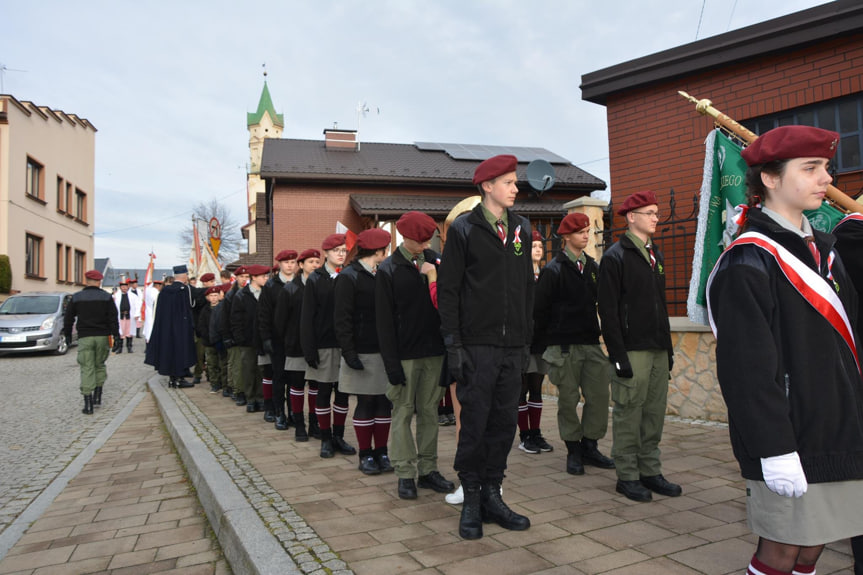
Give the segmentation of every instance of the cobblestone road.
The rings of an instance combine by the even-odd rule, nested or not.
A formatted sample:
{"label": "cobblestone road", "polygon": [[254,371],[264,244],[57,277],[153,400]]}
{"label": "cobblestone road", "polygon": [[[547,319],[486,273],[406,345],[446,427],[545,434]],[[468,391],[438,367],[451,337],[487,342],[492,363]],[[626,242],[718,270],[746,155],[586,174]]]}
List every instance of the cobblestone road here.
{"label": "cobblestone road", "polygon": [[82,401],[79,389],[79,375],[75,346],[64,356],[25,354],[0,356],[0,457],[0,534],[4,531],[9,525],[106,426],[136,393],[144,389],[146,379],[154,373],[151,367],[143,364],[144,341],[135,339],[136,353],[110,356],[107,363],[108,379],[104,387],[103,404],[92,417],[81,414]]}

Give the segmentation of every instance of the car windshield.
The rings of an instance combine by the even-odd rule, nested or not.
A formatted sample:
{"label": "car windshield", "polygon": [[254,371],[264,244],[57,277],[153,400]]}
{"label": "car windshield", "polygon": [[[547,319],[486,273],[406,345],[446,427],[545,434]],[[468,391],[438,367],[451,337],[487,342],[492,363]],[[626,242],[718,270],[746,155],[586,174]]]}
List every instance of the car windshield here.
{"label": "car windshield", "polygon": [[17,314],[50,314],[55,312],[58,308],[59,296],[47,295],[43,296],[11,297],[0,306],[0,314],[4,315]]}

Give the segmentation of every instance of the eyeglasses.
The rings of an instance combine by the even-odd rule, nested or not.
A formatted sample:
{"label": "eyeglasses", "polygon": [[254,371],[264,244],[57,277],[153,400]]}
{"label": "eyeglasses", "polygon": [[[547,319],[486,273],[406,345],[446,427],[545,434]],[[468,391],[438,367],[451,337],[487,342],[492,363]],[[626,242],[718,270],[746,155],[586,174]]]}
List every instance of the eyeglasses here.
{"label": "eyeglasses", "polygon": [[348,252],[349,251],[345,248],[336,248],[338,249],[329,250],[336,254],[347,254]]}
{"label": "eyeglasses", "polygon": [[638,214],[645,215],[649,218],[656,218],[657,220],[661,218],[661,216],[660,212],[656,211],[649,211],[645,212],[639,211],[632,211],[632,213]]}

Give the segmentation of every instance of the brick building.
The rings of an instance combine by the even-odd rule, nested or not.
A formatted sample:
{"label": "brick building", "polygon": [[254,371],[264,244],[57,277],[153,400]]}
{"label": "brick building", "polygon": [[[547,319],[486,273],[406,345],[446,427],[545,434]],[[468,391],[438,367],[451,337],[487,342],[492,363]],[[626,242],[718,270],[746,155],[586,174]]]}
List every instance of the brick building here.
{"label": "brick building", "polygon": [[[857,0],[840,0],[586,74],[582,78],[582,98],[607,107],[612,201],[618,203],[629,194],[642,189],[653,189],[665,204],[674,188],[678,206],[688,206],[701,185],[705,138],[712,128],[712,120],[696,113],[693,105],[677,95],[679,89],[699,98],[710,98],[718,109],[759,134],[774,127],[789,124],[807,124],[834,130],[842,134],[834,168],[836,186],[855,198],[863,191],[863,85],[863,4]],[[685,315],[686,288],[689,280],[695,225],[695,220],[665,222],[665,232],[674,236],[661,243],[668,253],[670,243],[675,242],[673,253],[678,254],[669,267],[676,267],[669,297],[671,315]],[[678,208],[677,220],[687,220],[681,213],[689,210]],[[619,216],[613,226],[624,225]]]}
{"label": "brick building", "polygon": [[[478,194],[471,181],[475,167],[484,159],[500,153],[512,153],[519,158],[519,198],[514,209],[527,217],[551,241],[560,218],[566,214],[565,203],[606,187],[603,181],[573,165],[567,160],[542,148],[506,147],[432,143],[396,144],[359,142],[354,130],[325,129],[321,140],[282,139],[283,116],[276,113],[266,83],[257,110],[247,115],[250,138],[250,167],[248,181],[249,223],[243,227],[243,235],[249,240],[249,248],[229,269],[253,263],[271,265],[275,253],[287,248],[298,250],[319,246],[324,237],[336,231],[337,222],[356,233],[373,226],[387,226],[407,211],[420,210],[432,216],[442,225],[448,213],[461,199]],[[552,165],[555,180],[552,188],[540,193],[529,186],[526,176],[527,163],[535,159],[544,159]]]}

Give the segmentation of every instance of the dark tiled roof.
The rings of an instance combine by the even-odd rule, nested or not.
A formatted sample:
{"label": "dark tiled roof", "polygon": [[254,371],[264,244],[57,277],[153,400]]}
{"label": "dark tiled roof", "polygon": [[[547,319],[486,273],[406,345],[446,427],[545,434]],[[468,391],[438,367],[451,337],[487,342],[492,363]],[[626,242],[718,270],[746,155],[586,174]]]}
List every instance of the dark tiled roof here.
{"label": "dark tiled roof", "polygon": [[[353,183],[399,184],[470,185],[475,167],[480,163],[476,160],[455,160],[441,150],[421,150],[414,144],[362,143],[360,151],[342,150],[326,150],[324,140],[274,139],[265,139],[260,174],[262,178],[286,178],[294,181],[325,182],[349,181]],[[577,189],[589,191],[606,188],[605,182],[572,164],[554,164],[557,189]],[[518,169],[519,178],[524,180],[527,163],[520,163]]]}
{"label": "dark tiled roof", "polygon": [[[406,212],[414,210],[423,212],[433,217],[446,217],[454,206],[464,198],[451,196],[402,196],[367,194],[351,194],[350,200],[351,205],[360,216],[400,216]],[[548,200],[535,200],[528,202],[516,202],[512,209],[517,213],[527,216],[562,216],[566,211],[563,207],[564,201]]]}
{"label": "dark tiled roof", "polygon": [[[105,275],[102,284],[103,288],[116,286],[122,276],[134,278],[138,277],[139,287],[143,286],[144,280],[146,276],[146,268],[141,269],[127,268],[121,268],[117,269],[112,267]],[[172,268],[162,269],[156,268],[153,275],[154,279],[160,279],[173,274]]]}

